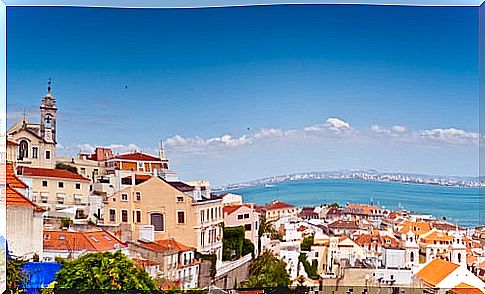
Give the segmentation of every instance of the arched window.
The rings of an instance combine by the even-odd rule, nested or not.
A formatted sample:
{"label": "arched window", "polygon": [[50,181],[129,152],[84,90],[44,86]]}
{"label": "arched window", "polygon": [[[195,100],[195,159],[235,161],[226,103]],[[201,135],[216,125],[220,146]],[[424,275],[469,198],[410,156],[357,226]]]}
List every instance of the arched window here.
{"label": "arched window", "polygon": [[164,218],[163,214],[159,213],[152,213],[150,216],[150,224],[154,226],[154,231],[159,231],[157,232],[164,231]]}
{"label": "arched window", "polygon": [[461,253],[458,253],[457,257],[458,259],[458,263],[461,263],[462,256]]}
{"label": "arched window", "polygon": [[28,142],[25,140],[21,140],[19,144],[19,152],[18,156],[21,161],[24,158],[28,158],[28,149],[29,151]]}
{"label": "arched window", "polygon": [[411,252],[410,255],[410,261],[413,262],[414,262],[414,252]]}

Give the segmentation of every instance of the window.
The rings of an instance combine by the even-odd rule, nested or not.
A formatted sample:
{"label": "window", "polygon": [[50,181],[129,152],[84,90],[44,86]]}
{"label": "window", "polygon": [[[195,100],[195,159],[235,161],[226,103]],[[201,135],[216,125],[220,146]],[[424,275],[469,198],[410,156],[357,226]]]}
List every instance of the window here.
{"label": "window", "polygon": [[458,262],[459,263],[461,263],[462,256],[461,253],[459,253],[457,254]]}
{"label": "window", "polygon": [[183,211],[178,211],[177,214],[177,220],[178,224],[185,224],[185,212]]}
{"label": "window", "polygon": [[141,192],[137,191],[138,192],[135,192],[136,197],[136,201],[141,201]]}
{"label": "window", "polygon": [[414,262],[414,252],[411,252],[410,255],[410,261],[413,262]]}
{"label": "window", "polygon": [[45,180],[42,181],[42,186],[45,187],[49,186],[48,185],[48,182]]}
{"label": "window", "polygon": [[211,220],[215,219],[214,218],[214,208],[211,208]]}
{"label": "window", "polygon": [[205,233],[203,230],[201,233],[201,246],[204,247],[205,245]]}
{"label": "window", "polygon": [[245,224],[244,227],[246,231],[251,231],[251,224]]}
{"label": "window", "polygon": [[249,217],[249,213],[245,213],[247,214],[244,214],[244,219],[248,219]]}
{"label": "window", "polygon": [[38,158],[38,147],[33,147],[32,150],[32,158]]}
{"label": "window", "polygon": [[93,175],[98,175],[98,169],[94,169],[93,171]]}
{"label": "window", "polygon": [[76,183],[75,186],[75,188],[79,190],[80,188],[81,190],[81,184],[80,183]]}
{"label": "window", "polygon": [[177,202],[183,202],[184,200],[183,196],[177,196]]}
{"label": "window", "polygon": [[204,222],[205,217],[204,219],[205,213],[204,215],[204,210],[201,210],[201,222]]}
{"label": "window", "polygon": [[127,223],[128,221],[128,211],[124,209],[122,210],[121,211],[122,222]]}
{"label": "window", "polygon": [[136,221],[137,223],[141,223],[141,211],[136,211]]}
{"label": "window", "polygon": [[50,240],[50,235],[46,234],[48,235],[44,235],[44,240]]}
{"label": "window", "polygon": [[243,214],[238,214],[238,220],[242,220],[243,218]]}
{"label": "window", "polygon": [[21,161],[24,158],[28,158],[28,142],[25,140],[21,140],[19,144],[19,154],[18,156]]}
{"label": "window", "polygon": [[109,212],[109,221],[111,222],[115,222],[116,220],[116,210],[114,209],[110,209]]}
{"label": "window", "polygon": [[128,194],[123,193],[122,195],[121,193],[121,201],[128,201]]}
{"label": "window", "polygon": [[84,174],[86,173],[86,169],[82,167],[80,169],[81,174],[85,175]]}
{"label": "window", "polygon": [[154,226],[154,231],[164,231],[164,218],[163,214],[159,213],[152,213],[150,216],[150,224]]}
{"label": "window", "polygon": [[145,163],[141,162],[136,163],[138,164],[138,169],[139,171],[143,171],[144,169],[144,164]]}
{"label": "window", "polygon": [[58,188],[64,188],[64,182],[58,182]]}
{"label": "window", "polygon": [[45,159],[50,159],[51,157],[51,153],[48,149],[45,153]]}

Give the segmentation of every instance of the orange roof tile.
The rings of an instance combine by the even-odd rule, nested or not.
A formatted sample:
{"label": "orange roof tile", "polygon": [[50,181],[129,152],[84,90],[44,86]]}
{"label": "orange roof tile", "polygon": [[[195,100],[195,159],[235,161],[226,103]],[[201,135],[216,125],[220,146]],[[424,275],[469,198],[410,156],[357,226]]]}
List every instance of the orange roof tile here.
{"label": "orange roof tile", "polygon": [[166,239],[164,240],[156,240],[155,242],[160,245],[165,246],[169,248],[174,249],[180,252],[194,250],[194,248],[192,247],[187,246],[181,243],[180,243],[173,239]]}
{"label": "orange roof tile", "polygon": [[46,210],[33,202],[16,190],[10,187],[10,185],[7,185],[5,189],[2,189],[2,194],[6,192],[6,202],[7,206],[28,206],[33,207],[35,211],[40,212],[42,212]]}
{"label": "orange roof tile", "polygon": [[431,231],[431,226],[428,222],[420,221],[416,222],[410,221],[405,221],[399,225],[401,227],[399,231],[399,233],[403,234],[407,234],[410,230],[416,235],[419,236],[428,232]]}
{"label": "orange roof tile", "polygon": [[450,291],[451,294],[481,294],[485,293],[481,290],[468,284],[464,283],[460,283],[460,284],[456,286],[451,290]]}
{"label": "orange roof tile", "polygon": [[9,162],[6,165],[6,183],[12,187],[13,188],[17,188],[24,189],[28,188],[28,185],[18,178],[14,171],[13,164]]}
{"label": "orange roof tile", "polygon": [[432,244],[436,242],[452,242],[454,238],[454,237],[444,232],[438,231],[433,231],[428,234],[423,236],[421,236],[421,242],[428,244]]}
{"label": "orange roof tile", "polygon": [[459,267],[459,265],[448,262],[438,258],[434,259],[420,270],[416,275],[422,280],[426,283],[434,287]]}
{"label": "orange roof tile", "polygon": [[62,169],[55,169],[39,168],[25,167],[21,167],[21,174],[25,177],[34,177],[51,178],[55,178],[70,179],[82,181],[90,181],[90,180],[78,174]]}
{"label": "orange roof tile", "polygon": [[107,231],[103,230],[83,232],[56,230],[44,230],[44,240],[43,242],[44,250],[50,250],[81,251],[85,250],[91,252],[100,252],[118,249],[126,247],[117,237]]}

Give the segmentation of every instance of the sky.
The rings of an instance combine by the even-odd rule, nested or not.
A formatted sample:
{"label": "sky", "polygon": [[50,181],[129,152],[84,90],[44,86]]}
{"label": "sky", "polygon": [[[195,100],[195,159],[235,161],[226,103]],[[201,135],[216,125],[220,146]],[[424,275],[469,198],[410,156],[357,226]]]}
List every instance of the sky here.
{"label": "sky", "polygon": [[134,149],[154,154],[162,139],[174,171],[183,179],[206,179],[218,185],[289,173],[349,169],[374,169],[385,172],[406,172],[461,176],[477,176],[479,152],[478,43],[478,7],[414,7],[347,5],[281,5],[274,6],[183,9],[130,9],[46,7],[7,7],[7,125],[11,125],[26,112],[31,121],[39,121],[38,107],[50,77],[58,106],[58,153],[74,157],[79,151],[90,152],[94,146],[111,146],[120,153]]}

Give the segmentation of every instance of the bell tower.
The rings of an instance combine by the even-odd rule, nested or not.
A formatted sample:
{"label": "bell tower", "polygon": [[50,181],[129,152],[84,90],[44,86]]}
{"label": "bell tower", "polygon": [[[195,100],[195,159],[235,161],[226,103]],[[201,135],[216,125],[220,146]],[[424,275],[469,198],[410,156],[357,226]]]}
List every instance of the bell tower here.
{"label": "bell tower", "polygon": [[48,84],[47,93],[42,99],[40,107],[41,120],[40,125],[40,136],[47,142],[56,144],[56,115],[57,109],[56,104],[56,100],[54,96],[52,96],[51,89],[51,80],[49,77]]}

